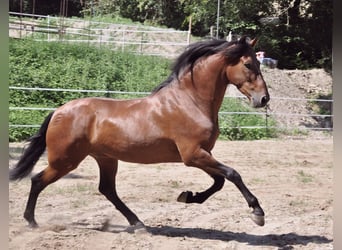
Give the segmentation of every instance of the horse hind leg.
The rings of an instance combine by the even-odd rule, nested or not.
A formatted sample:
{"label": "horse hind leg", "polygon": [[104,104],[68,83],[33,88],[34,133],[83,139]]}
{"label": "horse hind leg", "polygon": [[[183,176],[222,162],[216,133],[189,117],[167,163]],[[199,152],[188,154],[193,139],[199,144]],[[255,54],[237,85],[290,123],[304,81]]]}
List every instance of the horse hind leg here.
{"label": "horse hind leg", "polygon": [[37,174],[31,178],[31,187],[28,200],[26,206],[24,214],[24,218],[28,221],[30,227],[38,227],[38,225],[35,219],[35,209],[38,197],[41,192],[50,184],[56,181],[65,175],[73,169],[75,169],[77,166],[70,168],[54,168],[49,165],[45,168],[45,169]]}
{"label": "horse hind leg", "polygon": [[99,166],[100,176],[99,190],[116,208],[118,210],[124,215],[130,224],[130,225],[135,227],[136,229],[145,227],[144,225],[138,218],[122,201],[118,196],[116,190],[116,178],[118,163],[117,159],[105,158],[95,158]]}

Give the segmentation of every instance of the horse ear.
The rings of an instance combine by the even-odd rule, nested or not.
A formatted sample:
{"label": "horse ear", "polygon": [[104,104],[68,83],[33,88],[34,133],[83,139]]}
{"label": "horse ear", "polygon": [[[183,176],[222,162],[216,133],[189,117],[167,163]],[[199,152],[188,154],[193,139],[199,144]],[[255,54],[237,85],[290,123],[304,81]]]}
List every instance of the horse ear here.
{"label": "horse ear", "polygon": [[247,36],[242,36],[238,41],[239,44],[245,44],[247,40]]}
{"label": "horse ear", "polygon": [[253,39],[250,41],[249,42],[249,43],[253,48],[257,42],[257,40],[259,39],[255,38]]}

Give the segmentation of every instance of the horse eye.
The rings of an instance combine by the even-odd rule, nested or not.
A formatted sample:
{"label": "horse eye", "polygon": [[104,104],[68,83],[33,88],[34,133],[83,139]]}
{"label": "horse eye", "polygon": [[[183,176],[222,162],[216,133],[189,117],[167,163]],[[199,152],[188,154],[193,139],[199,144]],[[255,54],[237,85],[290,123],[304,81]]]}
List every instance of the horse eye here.
{"label": "horse eye", "polygon": [[250,63],[245,63],[244,66],[250,70],[251,70],[252,66]]}

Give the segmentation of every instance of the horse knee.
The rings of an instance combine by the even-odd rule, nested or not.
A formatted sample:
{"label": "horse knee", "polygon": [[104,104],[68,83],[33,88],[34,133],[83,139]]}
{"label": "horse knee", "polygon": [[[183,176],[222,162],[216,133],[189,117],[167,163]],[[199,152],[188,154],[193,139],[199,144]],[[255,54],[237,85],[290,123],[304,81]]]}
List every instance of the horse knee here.
{"label": "horse knee", "polygon": [[109,192],[106,190],[108,190],[107,186],[103,184],[100,182],[98,189],[101,194],[105,195],[107,195],[105,194]]}
{"label": "horse knee", "polygon": [[115,189],[112,184],[106,181],[100,180],[99,186],[98,189],[100,193],[107,197],[107,196],[112,194],[115,190]]}
{"label": "horse knee", "polygon": [[31,192],[38,193],[47,185],[43,182],[42,178],[44,174],[44,171],[42,171],[32,177],[31,180]]}
{"label": "horse knee", "polygon": [[213,176],[214,182],[213,187],[214,187],[216,191],[221,190],[224,185],[225,180],[223,176],[215,176],[214,178]]}
{"label": "horse knee", "polygon": [[230,181],[234,183],[238,183],[242,181],[241,175],[235,170],[234,169],[230,169],[226,171],[226,178]]}

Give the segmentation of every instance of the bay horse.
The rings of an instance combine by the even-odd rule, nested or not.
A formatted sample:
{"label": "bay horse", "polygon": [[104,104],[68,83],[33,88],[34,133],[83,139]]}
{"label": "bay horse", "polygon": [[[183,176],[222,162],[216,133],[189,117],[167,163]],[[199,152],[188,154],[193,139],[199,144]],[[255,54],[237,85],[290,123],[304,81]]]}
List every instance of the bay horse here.
{"label": "bay horse", "polygon": [[260,64],[256,58],[254,47],[256,39],[251,40],[243,37],[237,41],[214,40],[202,41],[191,44],[174,62],[170,76],[148,95],[144,97],[130,100],[117,100],[109,98],[91,97],[71,100],[48,115],[35,135],[28,139],[28,144],[16,165],[10,169],[9,179],[12,181],[21,179],[29,175],[41,155],[47,150],[48,164],[46,168],[31,178],[31,187],[24,215],[30,227],[38,227],[35,217],[35,209],[38,197],[42,190],[77,167],[85,157],[90,156],[96,160],[100,171],[99,191],[125,216],[131,226],[144,227],[143,222],[125,205],[116,192],[116,177],[119,160],[142,164],[148,164],[166,162],[182,162],[187,166],[200,168],[213,178],[213,184],[206,191],[194,193],[190,191],[182,192],[176,201],[190,203],[202,203],[223,187],[225,179],[233,182],[243,195],[252,211],[252,219],[257,225],[264,226],[264,212],[257,199],[249,190],[236,170],[217,161],[211,153],[219,134],[218,113],[228,84],[233,84],[249,99],[252,106],[257,108],[265,106],[270,99],[266,84],[260,70]]}

